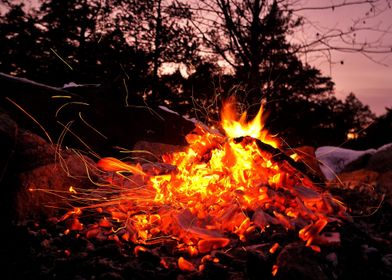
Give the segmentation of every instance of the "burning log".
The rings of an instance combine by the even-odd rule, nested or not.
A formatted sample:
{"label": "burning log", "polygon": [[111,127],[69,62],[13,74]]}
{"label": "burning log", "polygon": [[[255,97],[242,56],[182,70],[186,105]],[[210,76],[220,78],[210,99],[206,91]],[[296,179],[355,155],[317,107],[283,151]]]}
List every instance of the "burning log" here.
{"label": "burning log", "polygon": [[261,141],[261,140],[249,137],[241,137],[233,139],[237,143],[245,142],[246,144],[250,141],[255,141],[260,151],[266,153],[268,158],[270,158],[272,162],[277,163],[281,163],[285,162],[289,166],[290,172],[299,172],[303,173],[307,177],[308,177],[315,183],[319,185],[324,185],[324,179],[319,176],[315,173],[310,170],[302,161],[296,161],[291,157],[287,155],[279,149],[275,148],[268,144]]}

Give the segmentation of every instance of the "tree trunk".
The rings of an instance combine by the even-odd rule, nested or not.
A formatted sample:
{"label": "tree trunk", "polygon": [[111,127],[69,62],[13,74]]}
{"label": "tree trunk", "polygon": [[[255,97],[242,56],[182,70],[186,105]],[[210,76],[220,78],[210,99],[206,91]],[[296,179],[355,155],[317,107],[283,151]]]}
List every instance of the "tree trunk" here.
{"label": "tree trunk", "polygon": [[161,45],[162,23],[161,4],[161,0],[158,0],[157,3],[156,28],[155,26],[155,43],[154,41],[155,48],[154,52],[153,69],[153,77],[152,90],[152,94],[154,99],[158,98],[158,83],[159,81],[158,72],[160,65]]}
{"label": "tree trunk", "polygon": [[249,80],[248,84],[251,103],[259,103],[262,96],[261,87],[262,82],[259,68],[261,63],[261,59],[260,44],[261,39],[259,38],[263,33],[261,29],[260,19],[259,19],[262,7],[264,5],[263,1],[258,0],[254,0],[252,12],[252,22],[250,28],[251,34],[251,43],[250,47],[251,59],[250,64],[251,64],[249,76]]}

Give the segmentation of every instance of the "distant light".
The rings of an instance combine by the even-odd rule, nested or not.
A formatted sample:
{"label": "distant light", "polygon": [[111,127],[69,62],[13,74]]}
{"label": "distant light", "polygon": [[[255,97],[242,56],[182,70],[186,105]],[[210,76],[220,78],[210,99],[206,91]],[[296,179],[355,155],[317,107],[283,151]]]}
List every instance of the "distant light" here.
{"label": "distant light", "polygon": [[357,139],[359,135],[358,134],[358,133],[351,131],[347,133],[347,139],[350,140]]}

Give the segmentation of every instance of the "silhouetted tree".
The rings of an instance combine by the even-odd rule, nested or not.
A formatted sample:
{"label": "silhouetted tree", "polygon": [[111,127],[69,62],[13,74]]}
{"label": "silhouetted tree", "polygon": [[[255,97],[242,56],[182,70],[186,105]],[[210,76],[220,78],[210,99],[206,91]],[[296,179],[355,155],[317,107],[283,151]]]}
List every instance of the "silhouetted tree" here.
{"label": "silhouetted tree", "polygon": [[[339,62],[333,57],[338,53],[359,53],[373,62],[385,65],[386,58],[391,55],[392,51],[389,41],[385,39],[390,35],[390,23],[382,19],[383,14],[391,13],[392,5],[391,0],[347,0],[325,1],[308,1],[286,0],[277,0],[283,9],[291,13],[296,17],[302,17],[305,25],[301,27],[307,32],[298,31],[299,36],[293,34],[292,39],[296,40],[298,43],[295,51],[299,54],[303,54],[305,59],[318,57],[331,64],[337,62],[344,63],[340,54]],[[333,13],[345,12],[349,21],[334,22],[333,26],[327,25],[321,21],[310,19],[309,14],[313,12],[316,13],[322,11],[324,17],[334,16]]]}
{"label": "silhouetted tree", "polygon": [[354,93],[350,93],[345,99],[343,105],[342,112],[344,115],[342,119],[346,125],[346,130],[354,134],[359,138],[363,133],[365,128],[373,122],[377,118],[371,111],[368,105],[364,105],[355,95]]}
{"label": "silhouetted tree", "polygon": [[[37,55],[28,59],[38,60],[25,65],[33,65],[39,63],[35,68],[36,75],[26,70],[23,63],[17,63],[19,70],[10,68],[12,63],[2,59],[2,66],[5,72],[25,73],[27,77],[39,77],[35,80],[58,85],[71,80],[87,83],[100,81],[110,72],[118,73],[121,58],[121,68],[125,70],[129,67],[141,68],[135,64],[141,64],[144,72],[148,66],[147,73],[142,73],[153,77],[154,85],[159,77],[158,71],[164,63],[184,63],[189,65],[197,60],[197,40],[187,22],[191,14],[189,10],[185,4],[179,4],[174,1],[154,1],[150,0],[138,1],[121,1],[75,0],[65,1],[43,0],[36,11],[25,12],[22,5],[10,5],[8,13],[2,19],[2,37],[8,40],[3,49],[5,54],[12,49],[22,55],[23,47],[30,50],[27,54],[31,53],[31,44],[37,49]],[[19,61],[16,56],[8,56],[8,61]],[[106,60],[112,62],[112,67],[102,62]]]}
{"label": "silhouetted tree", "polygon": [[142,52],[133,50],[128,45],[122,32],[115,28],[108,30],[98,30],[98,21],[102,19],[100,1],[73,0],[69,1],[58,1],[44,0],[38,10],[31,10],[25,13],[23,5],[15,5],[11,4],[8,11],[1,19],[0,37],[2,42],[0,49],[1,53],[0,70],[7,73],[11,73],[49,84],[58,86],[71,81],[83,83],[99,83],[119,72],[120,64],[126,69],[136,63],[128,63],[136,59],[142,61]]}
{"label": "silhouetted tree", "polygon": [[24,4],[12,4],[11,2],[8,12],[0,17],[0,71],[20,76],[25,76],[36,79],[40,76],[35,71],[40,68],[40,62],[39,60],[42,55],[42,52],[39,39],[42,38],[42,31],[37,26],[37,15],[35,11],[28,13],[24,12]]}
{"label": "silhouetted tree", "polygon": [[359,149],[366,149],[371,147],[374,148],[378,148],[383,145],[390,143],[392,143],[392,108],[386,108],[386,113],[378,117],[360,134],[358,139],[355,139],[348,144],[353,147]]}
{"label": "silhouetted tree", "polygon": [[172,63],[177,64],[181,63],[188,66],[192,65],[199,60],[198,54],[199,46],[198,39],[195,35],[189,21],[193,17],[188,5],[174,0],[113,0],[111,5],[116,5],[116,16],[121,26],[131,45],[148,53],[150,58],[149,64],[151,65],[150,73],[152,80],[149,101],[156,103],[163,103],[167,98],[163,92],[158,92],[159,87],[159,71],[162,67],[166,67]]}
{"label": "silhouetted tree", "polygon": [[208,6],[219,20],[215,21],[213,25],[207,27],[203,34],[208,46],[234,68],[241,81],[245,82],[244,92],[248,95],[249,101],[259,103],[262,97],[268,101],[279,98],[288,98],[289,95],[300,94],[309,96],[331,90],[333,85],[329,78],[321,76],[320,72],[308,65],[304,65],[293,52],[295,46],[291,45],[287,40],[287,36],[293,29],[302,24],[300,19],[293,21],[290,14],[282,11],[276,1],[264,1],[258,0],[246,1],[205,0],[199,1]]}

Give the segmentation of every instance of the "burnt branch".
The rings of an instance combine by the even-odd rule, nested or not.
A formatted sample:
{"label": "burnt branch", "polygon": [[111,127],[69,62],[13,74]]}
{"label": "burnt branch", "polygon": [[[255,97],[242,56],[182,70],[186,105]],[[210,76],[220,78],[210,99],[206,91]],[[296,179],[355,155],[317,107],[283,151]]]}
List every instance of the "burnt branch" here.
{"label": "burnt branch", "polygon": [[234,139],[234,143],[241,143],[246,144],[251,142],[255,142],[261,153],[266,153],[272,162],[277,164],[282,165],[286,163],[293,169],[289,170],[299,172],[305,177],[307,177],[311,180],[318,185],[324,185],[325,180],[316,175],[310,171],[304,163],[300,161],[296,161],[279,149],[275,148],[270,145],[263,142],[261,140],[250,137],[241,137]]}

